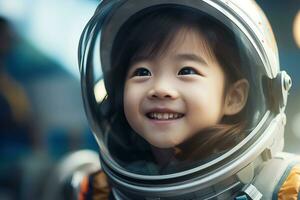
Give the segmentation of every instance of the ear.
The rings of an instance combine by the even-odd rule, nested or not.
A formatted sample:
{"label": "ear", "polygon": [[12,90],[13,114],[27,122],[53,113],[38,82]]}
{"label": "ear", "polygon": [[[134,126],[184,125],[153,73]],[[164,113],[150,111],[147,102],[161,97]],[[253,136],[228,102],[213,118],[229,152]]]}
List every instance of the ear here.
{"label": "ear", "polygon": [[248,97],[249,86],[249,82],[245,79],[240,79],[231,85],[226,94],[225,103],[224,115],[234,115],[240,112],[244,107],[247,101]]}

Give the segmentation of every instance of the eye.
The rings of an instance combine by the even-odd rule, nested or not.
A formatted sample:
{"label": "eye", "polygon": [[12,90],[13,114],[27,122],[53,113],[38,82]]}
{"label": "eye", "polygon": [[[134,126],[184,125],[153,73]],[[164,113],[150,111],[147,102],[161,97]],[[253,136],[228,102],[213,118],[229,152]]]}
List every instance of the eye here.
{"label": "eye", "polygon": [[178,75],[199,75],[199,74],[194,68],[190,67],[183,67],[178,73]]}
{"label": "eye", "polygon": [[151,76],[151,72],[147,69],[145,68],[138,68],[133,72],[132,77],[137,76]]}

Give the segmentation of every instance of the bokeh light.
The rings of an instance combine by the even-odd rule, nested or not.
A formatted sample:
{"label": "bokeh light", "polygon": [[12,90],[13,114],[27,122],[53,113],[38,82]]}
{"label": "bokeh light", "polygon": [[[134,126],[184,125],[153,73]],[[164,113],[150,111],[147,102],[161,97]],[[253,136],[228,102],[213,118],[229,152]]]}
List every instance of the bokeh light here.
{"label": "bokeh light", "polygon": [[298,13],[297,13],[293,23],[293,31],[294,39],[298,47],[300,48],[300,11],[299,9]]}
{"label": "bokeh light", "polygon": [[300,138],[300,130],[299,132],[300,128],[300,113],[297,113],[292,119],[292,131],[294,135],[298,138]]}

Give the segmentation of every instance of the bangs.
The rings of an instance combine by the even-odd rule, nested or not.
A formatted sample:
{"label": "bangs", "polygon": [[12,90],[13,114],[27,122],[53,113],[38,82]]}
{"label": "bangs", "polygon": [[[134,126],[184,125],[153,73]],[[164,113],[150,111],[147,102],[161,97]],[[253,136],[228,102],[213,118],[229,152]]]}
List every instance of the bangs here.
{"label": "bangs", "polygon": [[158,58],[164,55],[169,49],[174,40],[182,28],[184,26],[179,23],[175,21],[179,21],[173,16],[160,16],[159,17],[160,13],[152,13],[147,15],[142,19],[142,23],[137,20],[135,25],[130,32],[130,37],[132,42],[131,45],[133,49],[130,61],[130,63],[136,62],[142,59],[153,59]]}
{"label": "bangs", "polygon": [[[191,32],[201,38],[201,42],[196,44],[203,48],[205,52],[198,52],[201,53],[205,53],[208,58],[215,59],[212,46],[202,29],[205,29],[202,22],[206,19],[203,14],[187,8],[183,9],[165,8],[157,8],[155,9],[145,10],[132,16],[122,27],[118,35],[126,36],[119,40],[117,39],[114,46],[117,53],[122,61],[121,66],[127,68],[133,63],[140,60],[161,58],[163,56],[172,49],[172,44],[181,44],[187,36]],[[116,57],[112,58],[113,64]]]}
{"label": "bangs", "polygon": [[[140,49],[134,53],[130,61],[130,64],[138,62],[141,60],[152,60],[159,59],[164,56],[168,53],[176,50],[177,46],[183,45],[188,36],[191,39],[195,40],[195,45],[200,47],[204,51],[197,52],[201,57],[205,57],[211,61],[216,61],[216,57],[215,57],[211,46],[203,34],[196,26],[190,27],[186,26],[177,26],[171,27],[165,32],[160,32],[162,37],[157,37],[151,38],[147,40],[142,40],[145,42],[140,45]],[[161,38],[161,40],[157,40],[157,38]]]}

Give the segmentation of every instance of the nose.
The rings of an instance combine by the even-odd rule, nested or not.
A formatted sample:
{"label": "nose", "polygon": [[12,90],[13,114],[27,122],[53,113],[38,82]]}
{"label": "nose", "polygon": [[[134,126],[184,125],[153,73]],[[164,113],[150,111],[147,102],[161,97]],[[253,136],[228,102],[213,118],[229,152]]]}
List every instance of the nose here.
{"label": "nose", "polygon": [[169,84],[168,84],[164,82],[156,82],[153,87],[148,91],[148,98],[153,99],[174,99],[178,98],[179,94],[177,90]]}

